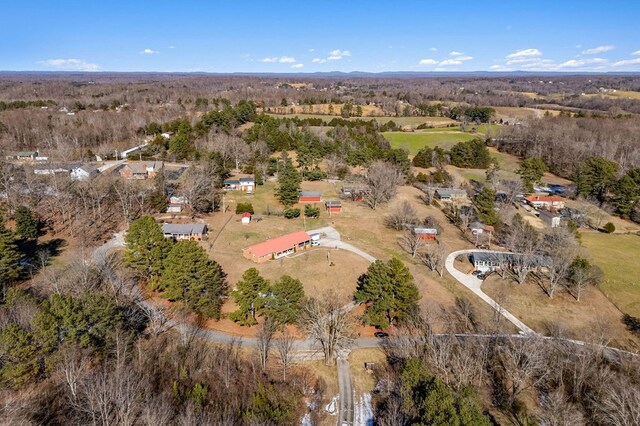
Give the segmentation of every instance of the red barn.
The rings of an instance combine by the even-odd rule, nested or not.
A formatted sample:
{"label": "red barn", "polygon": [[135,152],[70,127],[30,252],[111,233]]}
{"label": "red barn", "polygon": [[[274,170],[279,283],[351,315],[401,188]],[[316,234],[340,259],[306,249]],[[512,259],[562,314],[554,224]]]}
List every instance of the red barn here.
{"label": "red barn", "polygon": [[340,213],[342,208],[341,203],[340,201],[331,200],[325,202],[325,207],[327,212],[331,214],[332,213]]}
{"label": "red barn", "polygon": [[299,202],[301,203],[305,203],[320,202],[321,200],[321,194],[320,192],[310,191],[304,191],[299,193]]}

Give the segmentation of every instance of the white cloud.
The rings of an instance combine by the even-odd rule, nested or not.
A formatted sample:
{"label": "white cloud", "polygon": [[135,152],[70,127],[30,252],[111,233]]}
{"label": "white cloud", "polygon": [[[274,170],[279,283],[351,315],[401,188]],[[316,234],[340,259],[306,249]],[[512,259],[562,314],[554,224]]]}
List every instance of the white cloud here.
{"label": "white cloud", "polygon": [[640,58],[634,58],[636,59],[624,60],[613,63],[615,64],[612,65],[617,67],[620,66],[633,65],[640,64]]}
{"label": "white cloud", "polygon": [[159,52],[159,51],[148,48],[147,48],[140,52],[140,54],[150,55],[154,54],[158,54]]}
{"label": "white cloud", "polygon": [[582,54],[586,54],[590,55],[593,54],[597,54],[607,52],[615,49],[615,46],[611,45],[602,45],[604,46],[600,46],[582,51]]}
{"label": "white cloud", "polygon": [[592,59],[587,59],[569,60],[565,62],[558,65],[559,68],[571,68],[584,67],[589,65],[600,64],[604,64],[608,62],[608,60],[601,58],[590,58]]}
{"label": "white cloud", "polygon": [[464,55],[458,52],[451,52],[450,55],[454,54],[452,58],[449,58],[441,61],[428,58],[419,61],[419,65],[437,65],[441,66],[458,65],[462,64],[465,61],[469,61],[473,59],[473,57]]}
{"label": "white cloud", "polygon": [[462,55],[462,53],[457,51],[452,51],[448,54],[451,56],[458,56]]}
{"label": "white cloud", "polygon": [[336,49],[329,52],[329,55],[333,56],[350,57],[351,55],[350,51],[346,50],[345,50]]}
{"label": "white cloud", "polygon": [[631,53],[631,55],[640,55],[640,50],[638,50],[636,51]]}
{"label": "white cloud", "polygon": [[542,52],[540,50],[533,48],[529,48],[531,49],[526,49],[517,51],[511,54],[507,55],[507,58],[515,58],[528,57],[532,57],[541,56]]}
{"label": "white cloud", "polygon": [[510,71],[513,69],[504,66],[502,65],[491,65],[493,66],[489,67],[489,70],[494,71]]}
{"label": "white cloud", "polygon": [[291,66],[291,68],[296,69],[298,69],[304,67],[304,64],[300,63],[296,64],[295,64]]}
{"label": "white cloud", "polygon": [[340,60],[344,58],[345,57],[350,57],[351,55],[350,51],[346,50],[344,50],[336,49],[329,52],[329,56],[325,60],[331,61]]}
{"label": "white cloud", "polygon": [[90,63],[80,59],[51,59],[47,60],[38,62],[42,65],[60,70],[71,71],[96,71],[100,70],[100,66],[96,64]]}
{"label": "white cloud", "polygon": [[172,45],[167,47],[170,49],[175,49],[176,47]]}
{"label": "white cloud", "polygon": [[438,50],[438,49],[434,47],[429,48],[429,50],[433,52],[439,51]]}
{"label": "white cloud", "polygon": [[311,61],[314,63],[324,63],[328,61],[335,61],[340,60],[346,57],[350,57],[352,53],[348,50],[346,50],[335,49],[329,52],[328,51],[328,56],[325,58],[315,58]]}
{"label": "white cloud", "polygon": [[310,48],[309,50],[308,48],[308,52],[313,52],[316,50],[314,48]]}
{"label": "white cloud", "polygon": [[260,62],[267,63],[294,63],[296,62],[295,58],[286,56],[281,56],[283,57],[266,57],[260,60]]}

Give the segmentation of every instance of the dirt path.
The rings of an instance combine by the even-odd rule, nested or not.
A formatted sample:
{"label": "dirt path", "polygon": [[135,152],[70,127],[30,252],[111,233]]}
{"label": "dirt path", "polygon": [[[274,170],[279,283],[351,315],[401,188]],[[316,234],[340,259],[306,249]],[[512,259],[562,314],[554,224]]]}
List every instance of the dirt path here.
{"label": "dirt path", "polygon": [[348,352],[343,352],[338,355],[337,362],[337,366],[339,390],[339,409],[337,423],[338,426],[349,426],[353,425],[354,417],[354,391],[351,377],[351,373],[348,358]]}

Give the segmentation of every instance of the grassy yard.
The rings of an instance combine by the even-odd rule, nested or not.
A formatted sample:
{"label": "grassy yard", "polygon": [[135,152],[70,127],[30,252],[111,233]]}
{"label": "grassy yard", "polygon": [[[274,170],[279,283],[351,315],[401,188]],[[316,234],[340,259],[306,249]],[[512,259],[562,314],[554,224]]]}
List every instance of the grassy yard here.
{"label": "grassy yard", "polygon": [[583,232],[582,237],[582,243],[595,263],[605,272],[604,282],[599,286],[603,293],[624,312],[640,318],[640,263],[638,259],[640,255],[640,236],[629,234],[607,234],[596,232]]}
{"label": "grassy yard", "polygon": [[447,150],[457,143],[473,139],[478,136],[471,134],[450,132],[436,133],[432,132],[416,133],[394,132],[386,132],[382,134],[390,143],[393,148],[402,148],[407,150],[410,155],[415,155],[421,149],[427,146],[432,147],[439,146]]}
{"label": "grassy yard", "polygon": [[558,291],[552,300],[550,299],[532,277],[523,284],[516,284],[513,280],[500,278],[493,273],[482,285],[484,291],[502,306],[537,332],[547,335],[554,335],[586,341],[593,341],[603,334],[610,340],[612,346],[633,350],[640,348],[640,341],[627,331],[622,321],[622,314],[618,309],[601,291],[593,287],[586,289],[579,302],[567,291]]}

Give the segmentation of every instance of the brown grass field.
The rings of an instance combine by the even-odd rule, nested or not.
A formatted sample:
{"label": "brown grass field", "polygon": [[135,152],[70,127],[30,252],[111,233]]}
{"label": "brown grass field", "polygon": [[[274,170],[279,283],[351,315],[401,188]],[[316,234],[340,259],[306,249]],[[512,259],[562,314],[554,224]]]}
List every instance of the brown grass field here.
{"label": "brown grass field", "polygon": [[600,334],[604,333],[610,345],[631,350],[640,350],[640,340],[629,333],[621,321],[622,313],[614,304],[609,301],[599,289],[591,287],[584,291],[580,301],[576,301],[574,297],[566,291],[558,291],[552,300],[542,290],[532,279],[521,285],[506,279],[501,279],[493,273],[483,284],[483,290],[495,300],[533,329],[546,335],[555,335],[587,341],[595,341],[600,338]]}

